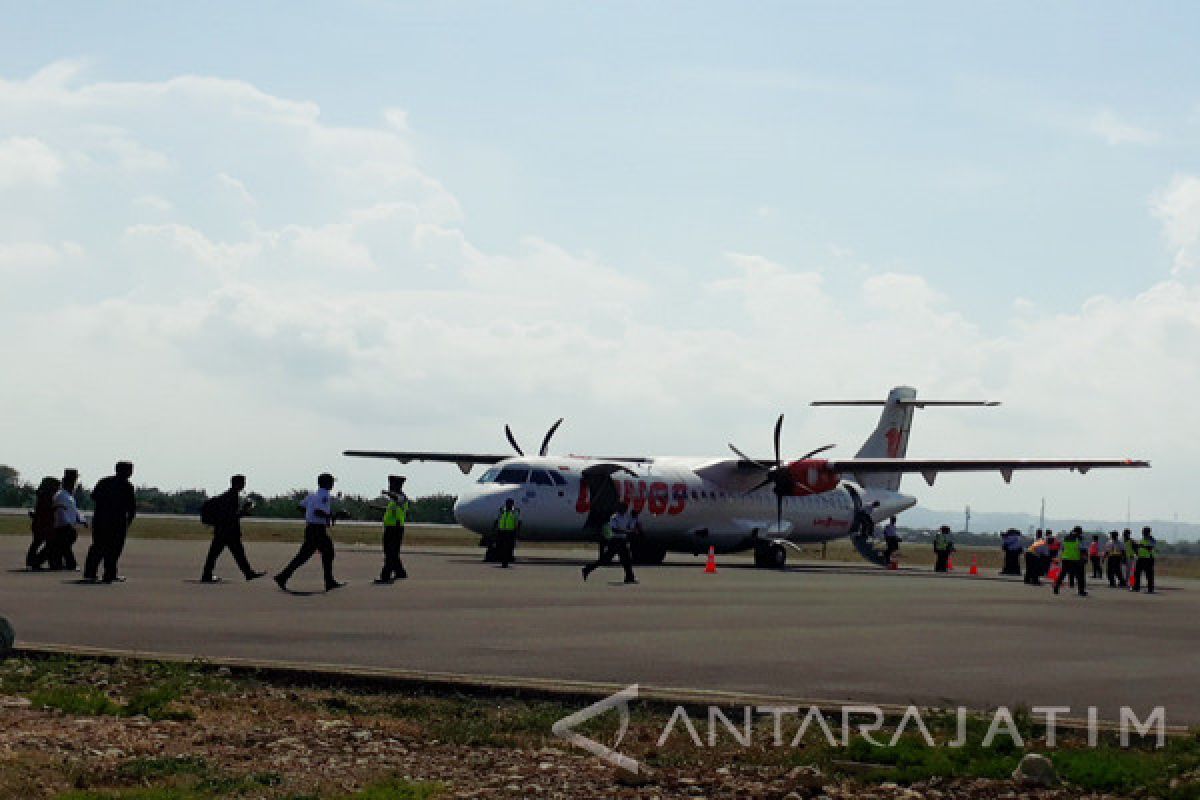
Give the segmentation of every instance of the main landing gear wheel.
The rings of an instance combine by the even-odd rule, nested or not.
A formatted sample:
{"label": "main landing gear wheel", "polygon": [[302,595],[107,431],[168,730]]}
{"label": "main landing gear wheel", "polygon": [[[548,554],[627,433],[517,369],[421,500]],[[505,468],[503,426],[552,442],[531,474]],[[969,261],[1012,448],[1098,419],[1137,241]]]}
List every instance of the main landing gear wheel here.
{"label": "main landing gear wheel", "polygon": [[755,566],[760,568],[777,569],[781,569],[786,565],[787,553],[785,547],[780,544],[769,544],[760,546],[755,549],[754,560]]}
{"label": "main landing gear wheel", "polygon": [[635,542],[631,548],[631,554],[634,564],[655,566],[663,563],[667,554],[667,548],[662,546],[641,542]]}

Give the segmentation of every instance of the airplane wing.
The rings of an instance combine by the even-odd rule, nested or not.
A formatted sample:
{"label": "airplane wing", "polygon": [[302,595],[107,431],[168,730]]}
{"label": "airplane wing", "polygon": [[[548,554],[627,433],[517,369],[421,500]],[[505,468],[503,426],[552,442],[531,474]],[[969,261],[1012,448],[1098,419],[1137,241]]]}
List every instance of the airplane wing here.
{"label": "airplane wing", "polygon": [[999,472],[1006,482],[1011,482],[1013,472],[1021,470],[1070,470],[1085,474],[1091,469],[1106,468],[1148,468],[1151,464],[1145,460],[1122,459],[1100,460],[1074,459],[933,459],[858,458],[854,459],[830,460],[827,465],[829,469],[842,474],[897,473],[921,473],[928,484],[932,486],[939,472],[979,472],[994,471]]}
{"label": "airplane wing", "polygon": [[451,463],[455,464],[464,474],[468,474],[475,465],[482,464],[490,465],[515,457],[510,455],[453,453],[439,452],[351,450],[346,450],[343,455],[353,457],[393,459],[405,464],[413,461]]}

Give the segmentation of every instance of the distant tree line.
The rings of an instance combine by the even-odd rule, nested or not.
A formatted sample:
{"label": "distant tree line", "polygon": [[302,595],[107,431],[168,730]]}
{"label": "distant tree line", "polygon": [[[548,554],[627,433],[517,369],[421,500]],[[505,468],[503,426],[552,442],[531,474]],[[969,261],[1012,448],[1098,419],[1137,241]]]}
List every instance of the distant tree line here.
{"label": "distant tree line", "polygon": [[[166,491],[153,487],[136,487],[137,506],[139,511],[149,513],[196,515],[209,495],[203,489],[186,489]],[[252,515],[265,518],[298,519],[303,516],[298,504],[307,494],[306,490],[295,489],[280,495],[268,496],[252,492],[246,496],[256,504]],[[454,494],[438,493],[411,499],[410,520],[414,522],[435,523],[453,523]],[[0,464],[0,507],[13,508],[32,507],[36,485],[23,480],[17,470]],[[367,497],[359,495],[344,495],[341,499],[342,508],[349,512],[354,520],[367,521],[381,521],[386,500],[381,497]],[[77,502],[82,510],[94,509],[89,489],[81,486],[77,492]]]}

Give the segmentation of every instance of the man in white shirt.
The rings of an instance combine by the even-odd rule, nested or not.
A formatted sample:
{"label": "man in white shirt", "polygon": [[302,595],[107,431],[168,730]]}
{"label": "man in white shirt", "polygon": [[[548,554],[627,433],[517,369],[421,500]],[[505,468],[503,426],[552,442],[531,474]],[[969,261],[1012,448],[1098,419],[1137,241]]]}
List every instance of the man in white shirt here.
{"label": "man in white shirt", "polygon": [[80,525],[87,527],[88,523],[78,509],[74,495],[77,486],[79,475],[77,470],[68,468],[64,472],[61,488],[53,499],[54,529],[49,550],[49,567],[53,570],[65,569],[71,571],[77,570],[77,563],[73,551],[73,546],[78,536],[75,526]]}
{"label": "man in white shirt", "polygon": [[641,534],[641,525],[636,512],[631,512],[627,503],[623,502],[602,530],[603,543],[600,555],[596,561],[582,567],[582,575],[585,582],[588,578],[590,573],[601,566],[611,565],[613,557],[618,558],[624,570],[626,584],[636,584],[637,580],[632,569],[632,558],[628,541],[629,537]]}
{"label": "man in white shirt", "polygon": [[332,492],[335,480],[331,474],[323,473],[318,478],[318,490],[306,496],[301,504],[305,517],[304,541],[297,555],[274,579],[281,589],[287,590],[286,584],[296,570],[304,564],[318,551],[321,556],[326,592],[347,585],[334,579],[332,567],[335,555],[334,544],[329,532],[336,519],[349,517],[342,511],[334,512]]}
{"label": "man in white shirt", "polygon": [[885,558],[886,562],[891,562],[894,553],[899,549],[899,538],[896,525],[896,517],[892,516],[882,531],[885,541]]}

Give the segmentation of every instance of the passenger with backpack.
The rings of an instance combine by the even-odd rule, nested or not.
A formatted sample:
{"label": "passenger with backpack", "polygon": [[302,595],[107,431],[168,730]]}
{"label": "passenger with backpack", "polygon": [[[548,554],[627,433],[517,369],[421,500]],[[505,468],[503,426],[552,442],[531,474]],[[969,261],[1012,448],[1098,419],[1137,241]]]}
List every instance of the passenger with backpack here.
{"label": "passenger with backpack", "polygon": [[26,556],[26,565],[29,570],[40,571],[49,556],[48,551],[54,531],[54,498],[62,484],[58,479],[51,477],[44,477],[36,491],[34,508],[30,511],[32,540]]}
{"label": "passenger with backpack", "polygon": [[223,550],[228,549],[247,581],[254,580],[265,575],[265,571],[255,571],[248,561],[242,541],[241,518],[252,513],[253,504],[251,500],[240,501],[240,493],[245,489],[246,479],[244,475],[234,475],[231,479],[229,489],[223,493],[207,499],[201,508],[201,523],[213,527],[213,537],[202,572],[201,583],[219,583],[222,579],[214,574],[216,562]]}

